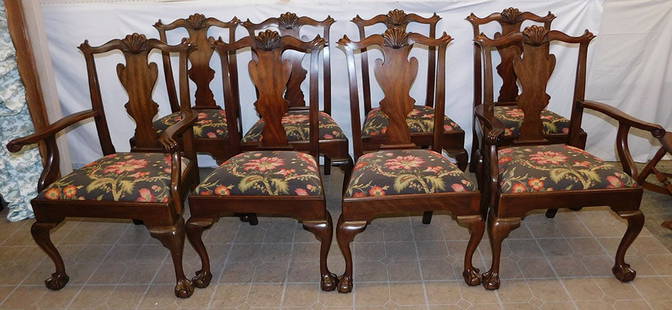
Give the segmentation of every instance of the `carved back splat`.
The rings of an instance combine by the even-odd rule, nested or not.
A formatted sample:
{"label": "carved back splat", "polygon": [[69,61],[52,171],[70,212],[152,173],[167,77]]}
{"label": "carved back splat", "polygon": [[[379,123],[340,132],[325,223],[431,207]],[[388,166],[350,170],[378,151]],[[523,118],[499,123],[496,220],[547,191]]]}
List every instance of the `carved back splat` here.
{"label": "carved back splat", "polygon": [[[358,26],[360,39],[366,38],[366,27],[381,23],[386,25],[387,29],[396,28],[400,28],[406,31],[408,24],[412,22],[421,24],[425,24],[429,26],[429,32],[428,37],[432,39],[436,39],[436,25],[441,18],[435,14],[428,18],[423,17],[413,13],[408,14],[402,10],[394,9],[385,14],[380,14],[370,19],[363,19],[358,15],[351,20]],[[436,48],[431,45],[428,49],[428,81],[425,106],[433,106],[435,93],[434,82],[436,66]],[[361,50],[362,85],[364,94],[364,102],[365,114],[371,110],[371,96],[368,57],[365,49]]]}
{"label": "carved back splat", "polygon": [[[556,18],[550,11],[546,16],[542,17],[530,12],[521,12],[516,8],[511,7],[503,10],[501,13],[494,13],[484,18],[480,18],[472,14],[466,18],[472,23],[474,39],[480,34],[480,26],[495,21],[499,23],[501,27],[501,32],[494,33],[494,39],[499,38],[513,32],[520,32],[521,24],[527,20],[542,23],[547,30],[550,30],[551,23]],[[501,62],[496,68],[498,73],[502,79],[502,85],[499,92],[498,102],[515,102],[519,92],[516,82],[516,76],[513,67],[513,60],[520,57],[523,48],[522,43],[517,43],[504,46],[500,46],[496,48],[500,56]],[[477,81],[476,86],[478,93],[477,98],[480,98],[481,82],[480,51],[475,50],[475,78]],[[480,100],[474,102],[480,103]]]}
{"label": "carved back splat", "polygon": [[[516,32],[494,39],[490,39],[484,35],[479,35],[475,41],[483,53],[485,78],[484,82],[485,104],[493,104],[492,62],[489,49],[518,44],[523,46],[522,54],[513,60],[513,68],[522,88],[522,92],[517,98],[517,105],[525,112],[520,134],[514,142],[521,144],[536,144],[548,142],[543,132],[543,124],[541,118],[541,112],[549,103],[550,97],[546,92],[549,79],[554,70],[556,62],[555,56],[550,53],[550,43],[556,41],[579,44],[578,66],[575,79],[574,102],[582,100],[585,94],[587,48],[594,35],[586,30],[583,35],[576,37],[567,35],[559,31],[550,31],[544,27],[538,26],[529,26],[522,32]],[[580,130],[581,113],[577,113],[577,106],[572,102],[572,111],[570,136]]]}
{"label": "carved back splat", "polygon": [[418,61],[415,57],[409,58],[410,53],[416,43],[431,47],[438,48],[438,63],[436,74],[431,80],[436,82],[436,91],[434,115],[434,127],[432,149],[441,152],[440,138],[443,133],[443,124],[445,104],[445,56],[446,48],[452,38],[445,33],[438,39],[433,39],[417,33],[407,33],[403,27],[391,27],[386,30],[383,35],[377,34],[369,36],[358,42],[351,41],[346,35],[337,43],[345,48],[348,68],[353,139],[355,154],[355,158],[361,156],[363,151],[359,113],[359,91],[354,57],[355,51],[360,51],[375,45],[381,48],[384,58],[376,60],[374,74],[385,95],[380,103],[381,109],[388,117],[390,121],[386,134],[386,148],[398,148],[413,147],[409,130],[406,121],[407,114],[412,111],[415,101],[410,95],[410,90],[418,72]]}
{"label": "carved back splat", "polygon": [[[248,36],[229,44],[219,40],[211,40],[211,44],[221,56],[245,48],[251,48],[254,56],[248,65],[251,80],[258,92],[258,99],[253,103],[264,124],[264,127],[259,147],[272,149],[285,148],[290,148],[285,130],[281,123],[282,117],[289,109],[287,101],[283,96],[287,89],[287,83],[290,78],[292,67],[291,63],[282,57],[285,50],[292,50],[306,54],[310,54],[310,96],[309,107],[310,129],[310,151],[314,156],[318,156],[318,108],[319,104],[318,95],[319,54],[325,43],[324,39],[318,36],[310,42],[302,41],[291,36],[280,36],[277,31],[267,30],[255,36]],[[235,110],[228,107],[233,103],[231,89],[232,83],[225,73],[223,81],[227,108],[227,117],[237,117]],[[238,133],[237,123],[228,122],[229,132]],[[232,137],[233,147],[240,148],[240,137]],[[228,61],[226,57],[221,57],[223,70],[228,70]]]}
{"label": "carved back splat", "polygon": [[[300,29],[306,25],[322,28],[322,35],[327,45],[329,40],[330,27],[334,23],[334,19],[329,16],[322,21],[318,21],[312,18],[305,16],[298,17],[295,13],[290,12],[286,12],[277,17],[269,18],[259,23],[253,23],[249,19],[241,24],[248,30],[249,36],[255,36],[255,31],[265,29],[276,25],[281,36],[290,36],[300,40]],[[291,66],[291,73],[284,96],[287,100],[290,107],[301,107],[305,106],[305,97],[301,89],[301,85],[306,78],[308,72],[303,68],[302,63],[305,55],[298,53],[288,53],[283,56],[284,59],[288,60]],[[329,48],[323,49],[323,69],[325,79],[324,88],[324,109],[326,113],[330,113],[331,109],[331,87],[330,82],[331,74]]]}
{"label": "carved back splat", "polygon": [[[235,31],[240,21],[235,16],[230,22],[224,22],[212,17],[207,18],[202,14],[194,14],[185,19],[178,19],[168,24],[163,24],[160,19],[154,26],[159,32],[162,42],[167,42],[167,32],[181,27],[187,30],[190,42],[197,47],[189,56],[189,61],[191,66],[188,72],[188,77],[196,84],[195,101],[195,108],[217,108],[213,93],[210,87],[210,84],[214,78],[215,72],[210,66],[210,62],[214,49],[208,44],[208,31],[212,26],[228,29],[230,42],[235,41]],[[170,59],[164,52],[163,58],[165,70],[164,71],[167,81],[173,81]],[[232,76],[231,78],[237,80],[237,66],[235,54],[229,54],[230,69]],[[177,101],[175,95],[169,96],[173,112],[178,111]],[[236,99],[238,96],[238,90],[236,87],[235,92]]]}
{"label": "carved back splat", "polygon": [[[184,109],[189,107],[188,86],[186,80],[186,60],[191,46],[185,42],[178,45],[168,45],[156,39],[148,39],[143,35],[135,33],[120,39],[112,40],[100,46],[93,47],[86,41],[78,47],[85,55],[93,110],[97,111],[96,124],[101,145],[105,154],[114,153],[114,148],[112,144],[106,122],[94,56],[114,50],[119,50],[124,54],[125,64],[119,63],[116,67],[118,78],[128,94],[128,101],[124,106],[136,124],[135,134],[132,140],[132,151],[163,151],[152,121],[158,112],[158,104],[152,100],[152,94],[158,74],[157,64],[149,62],[148,55],[154,48],[168,54],[178,52],[180,56],[180,108]],[[168,92],[176,93],[174,83],[166,83]]]}

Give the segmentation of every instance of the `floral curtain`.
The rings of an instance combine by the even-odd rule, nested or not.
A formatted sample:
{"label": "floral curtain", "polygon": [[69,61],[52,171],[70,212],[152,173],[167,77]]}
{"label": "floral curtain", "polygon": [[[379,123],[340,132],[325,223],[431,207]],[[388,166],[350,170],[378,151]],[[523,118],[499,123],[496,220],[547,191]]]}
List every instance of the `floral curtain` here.
{"label": "floral curtain", "polygon": [[33,212],[29,201],[36,196],[36,187],[42,168],[40,155],[37,146],[26,147],[19,153],[9,153],[5,146],[10,140],[33,133],[34,129],[25,98],[25,90],[20,78],[15,58],[15,50],[8,29],[7,16],[3,1],[0,1],[0,195],[8,204],[9,211],[7,218],[11,221],[18,221],[33,217]]}

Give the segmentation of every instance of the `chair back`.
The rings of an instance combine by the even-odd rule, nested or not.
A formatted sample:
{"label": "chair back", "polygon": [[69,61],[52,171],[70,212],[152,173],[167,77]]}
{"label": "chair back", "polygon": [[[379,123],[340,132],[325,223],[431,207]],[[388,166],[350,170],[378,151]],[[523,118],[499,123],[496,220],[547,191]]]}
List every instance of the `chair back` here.
{"label": "chair back", "polygon": [[[285,96],[292,69],[292,63],[282,56],[288,50],[310,55],[309,82],[310,95],[308,109],[309,125],[310,129],[309,150],[312,155],[317,157],[319,153],[318,142],[318,115],[319,101],[318,97],[319,55],[325,44],[325,40],[318,36],[311,41],[303,41],[292,36],[281,36],[277,31],[266,30],[254,36],[248,36],[232,43],[226,43],[222,40],[210,39],[210,43],[221,56],[246,48],[250,48],[253,54],[252,60],[248,63],[248,69],[250,80],[257,90],[259,96],[253,104],[264,125],[262,135],[258,147],[262,149],[293,149],[288,140],[282,121],[283,116],[289,111],[289,105]],[[235,109],[229,108],[236,102],[233,98],[233,83],[225,73],[223,77],[227,119],[240,117]],[[241,138],[236,123],[228,121],[228,131],[233,134],[231,142],[236,150],[240,150]],[[223,71],[227,71],[229,66],[227,57],[220,57]]]}
{"label": "chair back", "polygon": [[[436,14],[428,18],[420,16],[414,13],[408,14],[399,9],[394,9],[385,14],[380,14],[368,19],[363,19],[358,15],[351,21],[357,25],[360,39],[366,38],[366,28],[378,24],[384,24],[387,29],[394,28],[402,28],[405,32],[409,23],[427,24],[429,29],[427,36],[432,39],[436,39],[436,25],[441,18]],[[366,49],[361,49],[361,56],[362,85],[364,102],[364,112],[368,114],[372,110],[371,99],[371,93],[368,54]],[[436,66],[436,51],[434,46],[428,46],[428,62],[426,98],[425,105],[431,107],[434,105],[434,99],[435,93],[434,82]]]}
{"label": "chair back", "polygon": [[349,80],[352,127],[355,155],[356,159],[363,154],[362,145],[359,106],[359,92],[354,53],[377,45],[382,50],[383,59],[375,59],[374,75],[384,94],[384,98],[379,103],[382,111],[390,120],[385,136],[386,142],[381,148],[399,148],[416,147],[411,141],[410,133],[406,120],[407,115],[412,111],[415,101],[410,95],[410,90],[418,72],[418,62],[417,58],[409,56],[416,43],[438,49],[438,66],[435,74],[428,82],[435,81],[436,96],[435,101],[433,135],[432,149],[441,153],[440,140],[443,131],[443,124],[445,104],[445,61],[446,47],[453,39],[445,33],[438,39],[431,38],[417,33],[407,33],[403,27],[390,27],[382,34],[376,34],[369,36],[358,42],[351,41],[346,35],[337,43],[345,49]]}
{"label": "chair back", "polygon": [[[115,153],[106,119],[101,93],[98,74],[95,61],[96,55],[120,50],[125,59],[125,63],[117,63],[116,68],[117,75],[128,96],[128,101],[124,106],[127,112],[134,120],[136,125],[134,136],[131,140],[131,150],[141,152],[166,152],[159,141],[159,136],[153,125],[153,120],[158,112],[158,104],[152,100],[152,94],[158,75],[158,69],[157,64],[148,60],[150,52],[156,49],[164,53],[179,53],[179,71],[180,111],[191,111],[187,75],[187,59],[191,46],[185,41],[176,45],[169,45],[157,39],[147,39],[144,35],[135,33],[128,35],[122,39],[115,39],[99,46],[92,46],[86,41],[78,47],[85,56],[92,107],[97,113],[95,119],[96,127],[102,150],[105,155]],[[166,86],[168,93],[176,93],[175,85],[167,81]]]}
{"label": "chair back", "polygon": [[582,114],[577,106],[577,101],[584,101],[585,91],[586,68],[588,44],[595,36],[587,30],[580,36],[570,36],[562,32],[554,30],[550,31],[546,28],[541,26],[528,26],[521,32],[513,32],[493,40],[483,35],[479,35],[475,42],[480,46],[484,63],[484,103],[492,106],[494,101],[493,90],[493,76],[492,49],[504,46],[518,45],[522,46],[522,51],[518,56],[513,58],[512,65],[513,70],[522,89],[516,99],[518,107],[523,110],[524,118],[520,130],[520,134],[514,141],[518,144],[544,144],[549,142],[544,135],[541,113],[549,103],[550,97],[546,92],[548,82],[555,67],[556,61],[555,55],[550,52],[550,43],[556,41],[566,44],[578,44],[579,48],[573,100],[572,114],[570,120],[570,141],[575,141],[571,138],[580,132]]}
{"label": "chair back", "polygon": [[[286,12],[277,17],[271,17],[259,23],[253,23],[249,19],[241,24],[247,29],[249,36],[255,36],[257,32],[268,29],[272,27],[277,28],[281,36],[291,36],[298,39],[303,39],[301,36],[301,29],[305,26],[317,27],[321,29],[320,36],[324,39],[326,48],[322,49],[322,69],[324,81],[324,104],[323,109],[327,114],[331,114],[331,77],[330,54],[328,46],[330,35],[330,29],[335,20],[329,16],[323,20],[319,21],[307,16],[298,16],[294,13],[290,12]],[[306,107],[304,94],[301,89],[301,85],[305,80],[308,72],[303,68],[302,63],[305,55],[298,53],[288,53],[283,56],[291,63],[292,68],[285,95],[290,107]]]}
{"label": "chair back", "polygon": [[[550,31],[551,23],[557,17],[550,12],[545,16],[540,16],[530,12],[521,12],[516,8],[511,7],[499,12],[493,13],[484,18],[480,18],[472,13],[466,18],[472,25],[474,40],[480,35],[484,35],[481,31],[481,26],[488,24],[492,22],[497,22],[501,27],[501,32],[495,32],[492,37],[495,39],[513,32],[520,32],[522,23],[526,21],[530,21],[543,24],[544,28]],[[522,44],[510,44],[512,45],[498,47],[497,50],[500,56],[500,63],[497,67],[497,72],[503,81],[499,91],[498,104],[515,104],[519,91],[516,81],[516,77],[513,67],[513,60],[517,57],[519,57],[523,47]],[[474,43],[474,106],[482,103],[482,78],[481,53],[480,46]]]}
{"label": "chair back", "polygon": [[[229,30],[228,42],[235,42],[235,32],[240,21],[235,17],[228,22],[224,22],[212,17],[206,17],[202,14],[194,14],[186,18],[180,18],[168,24],[163,24],[161,20],[157,21],[153,26],[158,30],[160,38],[163,42],[168,43],[168,32],[180,28],[184,28],[188,33],[188,38],[192,44],[196,46],[196,49],[190,53],[189,58],[190,67],[188,71],[188,78],[196,84],[195,97],[195,103],[194,108],[198,109],[219,108],[215,100],[210,85],[215,75],[215,70],[210,67],[210,61],[214,52],[214,48],[209,45],[208,38],[208,30],[212,27],[217,27]],[[166,81],[170,82],[174,81],[170,58],[167,53],[163,53],[164,72]],[[231,75],[230,79],[237,81],[237,66],[236,53],[227,55],[230,66],[229,71]],[[179,106],[175,92],[169,94],[171,109],[175,112],[179,110]],[[235,94],[235,98],[238,98],[238,88],[234,89]]]}

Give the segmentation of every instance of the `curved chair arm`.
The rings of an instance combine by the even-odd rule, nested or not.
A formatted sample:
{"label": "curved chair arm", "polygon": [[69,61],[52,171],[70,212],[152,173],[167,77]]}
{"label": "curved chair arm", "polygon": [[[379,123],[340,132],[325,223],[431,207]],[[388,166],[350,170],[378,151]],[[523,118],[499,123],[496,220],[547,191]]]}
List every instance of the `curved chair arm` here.
{"label": "curved chair arm", "polygon": [[44,160],[45,164],[37,185],[38,192],[42,190],[56,180],[60,176],[59,161],[59,151],[56,142],[56,134],[61,131],[83,120],[98,116],[97,112],[93,110],[86,110],[81,112],[75,113],[65,117],[30,135],[12,140],[7,145],[7,149],[11,152],[18,152],[26,145],[33,144],[41,141],[45,141],[46,149],[46,157]]}
{"label": "curved chair arm", "polygon": [[653,137],[657,138],[668,152],[672,151],[672,133],[666,132],[664,128],[658,124],[646,122],[638,119],[614,107],[595,101],[587,100],[577,101],[582,108],[586,108],[600,112],[618,121],[619,125],[616,140],[618,155],[624,171],[636,179],[638,179],[638,171],[630,152],[628,144],[628,136],[630,128],[633,127],[650,132]]}
{"label": "curved chair arm", "polygon": [[488,203],[482,208],[494,208],[496,204],[497,194],[499,190],[498,146],[501,142],[505,127],[499,120],[494,117],[494,104],[481,104],[474,108],[474,114],[479,121],[478,126],[474,126],[477,130],[473,133],[482,135],[476,140],[483,144],[478,148],[482,153],[483,165],[488,171],[477,171],[479,183],[479,188],[486,198],[482,200]]}
{"label": "curved chair arm", "polygon": [[[197,118],[196,114],[190,110],[181,112],[181,119],[176,123],[168,127],[159,137],[159,141],[164,147],[167,153],[170,153],[171,159],[171,176],[170,193],[172,200],[175,204],[178,214],[181,214],[183,210],[183,202],[180,189],[182,184],[182,165],[180,145],[175,138],[182,136],[183,148],[190,158],[192,165],[197,168],[193,144],[193,133],[191,129]],[[183,136],[186,131],[189,131],[188,136]]]}
{"label": "curved chair arm", "polygon": [[479,121],[479,125],[481,126],[481,131],[485,136],[485,142],[492,145],[498,145],[502,136],[504,132],[504,125],[497,119],[494,116],[493,110],[494,106],[493,104],[481,104],[474,108],[474,113],[476,117]]}

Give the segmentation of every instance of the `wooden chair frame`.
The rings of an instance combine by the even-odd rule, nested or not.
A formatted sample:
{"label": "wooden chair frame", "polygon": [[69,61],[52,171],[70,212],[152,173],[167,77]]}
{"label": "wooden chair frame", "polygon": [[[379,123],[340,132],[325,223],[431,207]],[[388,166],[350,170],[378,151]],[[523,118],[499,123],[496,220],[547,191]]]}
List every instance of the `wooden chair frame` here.
{"label": "wooden chair frame", "polygon": [[[356,235],[364,230],[372,220],[381,216],[412,212],[425,212],[429,210],[448,210],[457,221],[467,226],[471,234],[465,255],[463,278],[468,285],[480,285],[480,271],[472,265],[472,258],[484,231],[484,222],[481,215],[480,196],[479,192],[452,192],[450,193],[393,195],[373,198],[343,198],[342,206],[343,210],[337,225],[337,239],[345,260],[346,266],[344,274],[339,278],[338,291],[344,293],[351,292],[353,284],[353,265],[350,244]],[[355,155],[358,159],[365,150],[361,136],[358,85],[354,53],[375,45],[381,48],[386,62],[396,66],[417,64],[417,59],[408,60],[409,53],[415,43],[429,46],[438,49],[438,70],[431,80],[436,82],[436,90],[432,150],[441,153],[440,141],[443,130],[443,120],[445,105],[445,60],[446,48],[452,38],[445,33],[438,39],[431,38],[415,33],[406,33],[404,28],[389,28],[383,35],[377,34],[369,36],[358,42],[351,41],[346,35],[337,42],[345,51],[347,61],[350,91],[350,98]],[[416,148],[408,129],[405,119],[413,104],[403,89],[384,85],[388,92],[385,99],[391,102],[381,108],[391,119],[387,137],[387,143],[382,148],[390,149]],[[415,77],[402,75],[405,79],[403,83],[409,86]],[[344,196],[350,175],[347,175],[344,184]],[[381,67],[384,62],[377,60]]]}
{"label": "wooden chair frame", "polygon": [[[193,293],[193,284],[185,277],[182,266],[182,255],[184,240],[184,222],[181,216],[184,208],[183,199],[198,177],[197,161],[192,144],[192,126],[196,118],[190,109],[188,83],[186,76],[188,52],[192,47],[186,42],[176,45],[168,45],[156,39],[146,39],[144,35],[135,33],[120,40],[116,39],[92,48],[86,40],[79,48],[83,53],[86,61],[92,109],[72,114],[28,136],[11,141],[7,146],[10,151],[17,152],[24,146],[44,141],[47,147],[46,163],[38,184],[38,191],[42,191],[59,178],[59,153],[56,141],[57,133],[84,120],[94,118],[103,155],[115,154],[105,115],[95,62],[95,55],[117,50],[125,55],[125,65],[117,64],[117,70],[120,79],[129,94],[129,100],[125,107],[137,125],[131,152],[160,152],[170,154],[172,159],[171,170],[170,199],[164,203],[155,203],[120,201],[71,200],[50,200],[38,197],[31,201],[37,221],[32,225],[31,232],[36,242],[54,262],[56,271],[44,282],[49,289],[58,290],[64,287],[69,280],[62,257],[50,239],[49,232],[67,217],[121,218],[142,220],[152,236],[160,241],[171,252],[177,280],[175,295],[186,299]],[[155,49],[169,53],[179,53],[180,71],[180,109],[183,119],[158,136],[153,128],[152,119],[158,111],[158,105],[151,100],[151,91],[156,81],[156,64],[148,62],[148,54]],[[181,155],[191,160],[182,173]],[[172,88],[169,82],[167,88]]]}
{"label": "wooden chair frame", "polygon": [[[153,26],[158,30],[161,41],[168,43],[168,32],[182,27],[188,31],[189,39],[196,49],[189,54],[189,62],[191,66],[187,73],[190,80],[196,84],[195,103],[192,109],[199,110],[215,109],[220,110],[221,106],[216,103],[210,85],[215,75],[215,71],[210,66],[210,61],[215,49],[208,44],[208,30],[212,27],[227,29],[229,33],[228,38],[229,42],[235,41],[235,34],[240,21],[235,17],[228,22],[224,22],[212,17],[206,17],[202,14],[197,13],[185,18],[178,19],[168,24],[163,24],[161,20],[157,21]],[[227,139],[217,138],[202,138],[196,137],[194,141],[196,151],[211,154],[217,162],[222,162],[236,154],[230,148],[220,147],[228,143]],[[230,78],[234,83],[234,98],[238,99],[239,90],[237,80],[237,60],[235,52],[225,56],[229,58],[229,66]],[[163,57],[164,73],[166,81],[171,84],[174,80],[171,61],[168,53],[164,52]],[[179,111],[179,106],[176,93],[173,91],[168,94],[172,113]],[[238,118],[239,127],[242,128],[242,123]],[[239,109],[239,104],[234,106]]]}
{"label": "wooden chair frame", "polygon": [[[330,272],[327,266],[327,257],[332,238],[332,227],[331,216],[327,210],[324,192],[317,196],[207,196],[191,195],[189,199],[191,216],[187,224],[187,236],[201,258],[202,266],[193,280],[198,288],[208,287],[212,277],[208,255],[201,238],[203,231],[211,226],[219,217],[228,216],[232,213],[251,213],[295,218],[303,224],[304,229],[311,231],[321,243],[320,256],[321,288],[326,291],[334,290],[336,286],[336,276]],[[310,54],[310,101],[309,106],[310,128],[310,142],[308,152],[315,157],[319,154],[318,131],[318,64],[319,54],[325,43],[319,36],[308,43],[290,36],[279,36],[276,31],[267,30],[254,37],[249,36],[229,44],[211,39],[211,43],[221,56],[245,48],[251,48],[255,56],[251,63],[261,64],[262,69],[255,69],[256,76],[274,80],[266,91],[262,85],[257,85],[260,99],[254,104],[265,123],[263,138],[256,149],[285,150],[297,149],[295,144],[288,143],[286,134],[280,122],[282,115],[289,109],[284,98],[273,96],[285,92],[279,87],[286,87],[286,82],[276,80],[271,64],[280,61],[284,50],[293,50]],[[235,118],[236,109],[229,108],[233,103],[231,82],[225,73],[224,84],[227,117]],[[232,147],[241,149],[240,137],[232,137]],[[223,70],[229,67],[227,57],[221,57]],[[230,132],[237,133],[236,123],[229,122]]]}
{"label": "wooden chair frame", "polygon": [[537,209],[556,208],[568,208],[590,206],[608,206],[628,222],[628,228],[618,248],[612,270],[616,278],[624,282],[633,280],[636,274],[624,260],[625,252],[640,232],[644,222],[644,217],[639,208],[642,195],[642,187],[628,188],[579,190],[521,193],[502,193],[499,181],[498,150],[511,144],[502,139],[504,128],[500,121],[494,117],[493,108],[492,64],[489,49],[523,43],[525,51],[522,60],[516,60],[523,70],[525,76],[518,76],[524,91],[519,97],[518,104],[526,112],[520,135],[515,142],[519,145],[548,144],[550,139],[543,134],[540,113],[549,101],[537,99],[546,96],[545,88],[555,62],[549,51],[549,44],[554,41],[579,45],[578,65],[576,74],[572,113],[568,144],[574,146],[581,146],[582,140],[580,127],[584,107],[601,112],[619,121],[617,141],[618,154],[625,173],[631,174],[634,164],[628,148],[627,138],[630,127],[634,127],[649,131],[656,137],[661,137],[666,133],[660,126],[638,120],[612,107],[592,101],[585,100],[586,64],[588,45],[595,35],[587,31],[581,36],[570,36],[558,31],[551,31],[539,26],[531,26],[520,32],[511,33],[493,40],[481,35],[476,41],[483,52],[485,78],[484,83],[484,103],[475,107],[475,114],[480,123],[477,129],[484,138],[479,148],[485,169],[481,173],[481,187],[490,209],[489,214],[488,230],[493,258],[490,270],[483,274],[483,286],[488,289],[496,289],[500,286],[499,267],[502,240],[517,227],[528,212]]}
{"label": "wooden chair frame", "polygon": [[[385,24],[387,28],[401,28],[405,31],[409,23],[427,24],[429,28],[429,38],[436,39],[436,28],[437,24],[441,18],[436,13],[428,18],[420,16],[414,13],[408,14],[402,10],[398,9],[394,9],[385,14],[380,14],[368,19],[363,19],[358,15],[351,21],[357,25],[360,38],[366,38],[366,28],[378,24]],[[468,161],[468,156],[464,146],[464,131],[460,129],[444,133],[440,140],[443,149],[456,159],[458,165],[462,170],[466,169]],[[361,58],[362,85],[364,104],[364,115],[366,116],[372,109],[370,70],[367,49],[365,48],[360,51]],[[436,48],[432,46],[428,46],[428,63],[426,96],[425,101],[425,106],[429,107],[433,107],[436,94],[435,90],[436,64]],[[434,142],[431,134],[413,133],[411,136],[414,144],[422,146],[429,146]],[[377,150],[385,142],[384,138],[375,137],[371,137],[364,140],[364,150]],[[440,123],[443,129],[443,123]]]}
{"label": "wooden chair frame", "polygon": [[[300,40],[300,29],[305,26],[318,27],[322,29],[321,36],[325,41],[325,47],[322,52],[323,92],[323,111],[330,115],[332,106],[331,99],[331,68],[329,44],[331,25],[336,21],[330,16],[321,21],[305,16],[300,17],[291,12],[286,12],[277,17],[271,17],[259,23],[253,23],[249,19],[241,24],[247,29],[249,36],[255,36],[255,31],[267,29],[272,26],[276,26],[281,36],[291,36]],[[292,64],[292,72],[288,82],[285,97],[288,101],[290,110],[306,110],[304,95],[301,89],[301,84],[305,80],[307,72],[302,66],[303,57],[295,54],[283,56]],[[324,158],[324,170],[326,175],[330,174],[332,164],[338,166],[344,170],[352,168],[352,159],[349,155],[349,145],[347,139],[320,140],[320,150]]]}
{"label": "wooden chair frame", "polygon": [[[494,34],[493,38],[500,38],[511,33],[520,32],[522,23],[526,21],[541,23],[545,29],[551,30],[551,25],[556,16],[550,12],[543,17],[530,12],[521,12],[516,8],[511,7],[483,18],[478,17],[472,13],[465,19],[472,24],[474,40],[476,41],[480,36],[484,35],[479,27],[496,21],[501,27],[501,31]],[[497,106],[516,106],[519,93],[516,74],[513,68],[514,59],[519,58],[523,50],[522,42],[505,46],[498,46],[496,49],[500,56],[501,62],[496,68],[497,74],[502,78],[502,84],[500,88],[498,98],[493,104]],[[484,52],[478,43],[474,43],[474,108],[483,103],[484,94],[482,57]],[[476,172],[482,164],[483,159],[479,156],[479,140],[486,138],[477,134],[477,119],[474,115],[473,125],[472,146],[470,164],[470,171]],[[548,135],[549,143],[567,143],[569,135],[565,134]],[[587,134],[580,129],[579,136],[582,140],[575,146],[585,148]],[[515,146],[514,139],[502,137],[503,140]]]}

